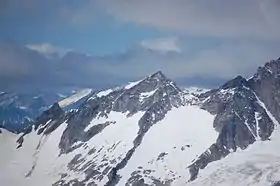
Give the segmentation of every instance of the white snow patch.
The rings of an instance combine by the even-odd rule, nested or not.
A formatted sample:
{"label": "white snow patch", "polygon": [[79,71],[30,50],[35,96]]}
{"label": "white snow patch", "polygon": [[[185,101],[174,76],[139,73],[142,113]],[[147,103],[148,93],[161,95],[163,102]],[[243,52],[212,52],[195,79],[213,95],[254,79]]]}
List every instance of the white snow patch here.
{"label": "white snow patch", "polygon": [[201,94],[206,92],[210,90],[211,89],[196,87],[186,87],[188,88],[183,88],[183,92],[185,93],[194,94]]}
{"label": "white snow patch", "polygon": [[129,83],[129,84],[125,86],[125,89],[130,89],[135,86],[139,84],[142,80],[138,80],[140,81],[130,82]]}
{"label": "white snow patch", "polygon": [[246,119],[244,122],[244,123],[247,127],[248,129],[254,137],[257,141],[258,139],[259,138],[255,135],[253,130],[249,125]]}
{"label": "white snow patch", "polygon": [[243,122],[245,122],[244,123],[248,129],[257,141],[257,139],[258,139],[253,130],[248,123],[248,121],[246,120],[244,121],[241,116],[236,112],[235,113],[235,114],[238,118],[239,116],[239,119]]}
{"label": "white snow patch", "polygon": [[209,96],[203,100],[202,103],[205,103],[210,100],[211,96]]}
{"label": "white snow patch", "polygon": [[262,117],[260,113],[259,112],[255,112],[255,116],[256,126],[256,131],[257,139],[260,140],[261,140],[260,133],[259,135],[260,130],[259,123],[259,119],[260,121]]}
{"label": "white snow patch", "polygon": [[[54,132],[47,136],[43,135],[44,136],[38,135],[33,131],[24,137],[24,142],[22,147],[16,150],[16,141],[20,135],[9,134],[5,133],[0,135],[0,149],[6,149],[0,153],[0,175],[1,185],[11,185],[15,186],[26,185],[36,185],[47,186],[51,185],[60,178],[60,172],[63,171],[63,166],[65,171],[67,171],[67,163],[70,160],[65,160],[62,156],[58,158],[59,150],[58,145],[62,134],[66,127],[66,123],[59,126]],[[29,172],[33,172],[28,176],[27,176]]]}
{"label": "white snow patch", "polygon": [[[106,127],[105,127],[101,133],[99,133],[86,143],[86,148],[80,148],[76,151],[81,154],[86,160],[81,166],[81,167],[90,161],[92,161],[97,165],[102,165],[108,163],[113,167],[117,165],[125,156],[128,151],[133,147],[133,141],[137,135],[139,128],[138,123],[139,119],[143,116],[144,112],[138,112],[132,116],[128,117],[123,113],[115,112],[111,112],[108,116],[108,118],[103,118],[95,119],[91,122],[90,126],[92,127],[97,124],[100,124],[106,122],[112,122]],[[109,180],[106,176],[100,181],[94,180],[98,185],[103,186]],[[88,153],[91,148],[95,148],[96,152],[90,155]],[[105,170],[106,166],[100,168],[100,172]],[[75,174],[71,179],[76,178]]]}
{"label": "white snow patch", "polygon": [[140,102],[149,97],[153,95],[154,95],[154,94],[157,90],[156,88],[155,90],[148,92],[144,92],[140,94],[139,98]]}
{"label": "white snow patch", "polygon": [[[131,173],[137,170],[140,165],[143,169],[156,170],[148,175],[160,179],[171,179],[175,177],[182,180],[189,180],[189,173],[186,167],[196,158],[210,147],[210,145],[214,143],[218,136],[218,133],[214,130],[212,124],[215,116],[195,106],[183,106],[185,107],[174,108],[168,112],[163,120],[152,126],[152,127],[146,134],[140,146],[136,150],[134,154],[126,166],[120,171],[121,179],[118,185],[125,185],[126,181],[131,175]],[[168,153],[162,158],[165,160],[156,160],[161,153]],[[145,177],[145,183],[149,184],[151,180]],[[180,179],[179,176],[183,176]]]}
{"label": "white snow patch", "polygon": [[62,100],[58,102],[59,106],[62,107],[62,108],[72,104],[78,101],[88,95],[92,92],[92,89],[85,89],[83,90],[82,90],[69,97]]}
{"label": "white snow patch", "polygon": [[27,110],[28,108],[24,106],[19,106],[18,108],[22,110]]}
{"label": "white snow patch", "polygon": [[66,98],[67,96],[63,94],[59,93],[57,95],[61,98]]}
{"label": "white snow patch", "polygon": [[266,106],[258,97],[254,92],[254,94],[260,106],[263,107],[263,108],[266,112],[272,121],[274,123],[275,127],[279,126],[279,123],[269,110],[268,110]]}
{"label": "white snow patch", "polygon": [[221,89],[220,92],[221,93],[224,95],[227,94],[233,95],[235,92],[235,88],[230,88],[232,89]]}
{"label": "white snow patch", "polygon": [[[229,154],[228,156],[218,161],[213,162],[208,165],[205,169],[201,170],[197,179],[185,185],[196,186],[214,186],[232,186],[241,185],[260,186],[264,186],[273,185],[273,183],[280,180],[280,148],[279,150],[280,142],[280,130],[275,130],[273,136],[270,141],[257,141],[244,150],[238,149],[237,152]],[[178,183],[173,185],[179,185]]]}
{"label": "white snow patch", "polygon": [[[208,91],[209,89],[194,87],[183,88],[183,94],[182,92],[183,97],[186,102],[187,103],[192,105],[200,103],[199,102],[198,95],[199,95]],[[209,96],[208,100],[210,98]]]}
{"label": "white snow patch", "polygon": [[108,90],[101,91],[95,95],[98,97],[101,97],[106,96],[112,92],[114,90],[110,89],[106,89]]}
{"label": "white snow patch", "polygon": [[268,72],[271,74],[273,74],[272,70],[268,67],[265,67],[265,68],[267,71]]}

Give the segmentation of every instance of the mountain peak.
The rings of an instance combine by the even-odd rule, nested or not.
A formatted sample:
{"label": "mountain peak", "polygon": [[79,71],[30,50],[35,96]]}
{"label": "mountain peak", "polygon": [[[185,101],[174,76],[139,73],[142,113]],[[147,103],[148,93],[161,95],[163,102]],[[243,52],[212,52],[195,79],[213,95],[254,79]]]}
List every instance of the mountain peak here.
{"label": "mountain peak", "polygon": [[150,76],[150,78],[161,80],[163,80],[167,79],[165,75],[164,75],[162,71],[158,70],[160,71],[158,71]]}
{"label": "mountain peak", "polygon": [[222,89],[226,89],[230,88],[239,87],[241,85],[245,85],[247,84],[247,80],[243,77],[239,75],[238,76],[224,84],[222,87]]}
{"label": "mountain peak", "polygon": [[265,78],[263,79],[278,77],[280,73],[280,58],[276,59],[278,60],[272,60],[269,62],[265,63],[265,65],[263,66],[258,67],[257,71],[251,79],[251,81],[260,81],[258,80]]}
{"label": "mountain peak", "polygon": [[[260,183],[273,186],[272,181],[280,182],[276,175],[280,172],[278,158],[279,151],[275,151],[280,141],[279,136],[280,106],[279,85],[280,73],[280,61],[274,60],[261,67],[260,76],[259,81],[247,80],[243,76],[238,76],[218,88],[204,93],[196,88],[192,88],[182,91],[160,71],[154,73],[139,81],[131,82],[127,85],[94,93],[89,90],[55,103],[42,113],[23,134],[14,138],[6,135],[5,130],[0,136],[0,142],[3,138],[5,143],[0,143],[1,154],[0,163],[5,163],[0,168],[0,181],[12,185],[19,183],[23,185],[40,185],[43,179],[44,185],[105,185],[109,186],[128,185],[228,185],[235,182],[238,176],[241,185],[256,185]],[[69,104],[89,92],[91,97],[82,102],[75,110],[65,111],[60,107]],[[16,141],[19,149],[15,150],[12,144]],[[256,163],[258,171],[252,171]],[[249,176],[259,179],[245,179]],[[272,160],[264,161],[271,156]],[[5,139],[12,139],[11,143]],[[232,154],[237,151],[237,156]],[[226,161],[220,160],[227,157]],[[7,166],[10,171],[6,171]]]}

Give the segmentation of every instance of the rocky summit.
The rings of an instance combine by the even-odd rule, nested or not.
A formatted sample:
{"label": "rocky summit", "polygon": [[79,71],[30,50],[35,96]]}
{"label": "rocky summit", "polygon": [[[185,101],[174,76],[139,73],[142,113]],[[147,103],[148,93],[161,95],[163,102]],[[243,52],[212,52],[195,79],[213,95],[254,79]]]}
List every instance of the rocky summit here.
{"label": "rocky summit", "polygon": [[280,133],[279,129],[280,113],[280,59],[271,61],[258,69],[256,73],[249,79],[239,76],[212,90],[204,90],[197,88],[180,88],[160,71],[153,74],[137,82],[131,82],[126,85],[98,92],[87,92],[86,97],[73,109],[62,109],[60,103],[55,103],[41,114],[35,121],[20,134],[16,134],[3,130],[0,134],[0,185],[27,186],[31,185],[54,186],[178,186],[186,185],[199,186],[203,185],[232,186],[237,184],[247,186],[274,186],[279,185],[280,177]]}

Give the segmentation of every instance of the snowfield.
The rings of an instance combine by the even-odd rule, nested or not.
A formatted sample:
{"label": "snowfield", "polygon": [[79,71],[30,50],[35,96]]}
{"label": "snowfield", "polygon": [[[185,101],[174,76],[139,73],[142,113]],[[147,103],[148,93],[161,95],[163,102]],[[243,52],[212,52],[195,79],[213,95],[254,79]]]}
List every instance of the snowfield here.
{"label": "snowfield", "polygon": [[210,164],[202,171],[200,173],[197,179],[189,183],[192,186],[234,186],[238,185],[243,186],[272,186],[275,182],[280,180],[280,132],[279,128],[274,131],[270,141],[258,141],[253,144],[244,150],[238,149],[237,152],[232,153],[223,159],[217,161]]}
{"label": "snowfield", "polygon": [[[123,159],[128,150],[133,146],[133,141],[139,130],[138,121],[143,114],[140,112],[128,118],[123,113],[111,112],[107,119],[102,118],[96,119],[92,121],[91,126],[108,121],[112,123],[109,126],[105,128],[103,132],[98,134],[83,146],[68,154],[59,156],[60,149],[58,147],[61,136],[66,127],[66,123],[63,124],[51,134],[47,136],[39,136],[34,131],[25,136],[23,146],[22,148],[16,150],[16,141],[19,136],[10,133],[5,131],[0,135],[0,149],[5,149],[5,151],[0,153],[0,181],[5,185],[22,186],[37,185],[48,186],[57,181],[63,173],[67,173],[69,175],[64,180],[69,180],[75,178],[82,181],[84,178],[84,173],[80,172],[75,172],[68,170],[67,165],[77,154],[80,154],[87,159],[83,164],[84,165],[94,159],[94,163],[101,165],[106,156],[107,163],[113,161],[112,166],[116,164]],[[103,185],[108,181],[105,176],[104,179],[100,181],[99,185]],[[98,152],[89,155],[89,151],[94,147]]]}
{"label": "snowfield", "polygon": [[[133,147],[133,141],[136,136],[139,129],[138,121],[144,113],[140,112],[130,117],[126,117],[125,113],[111,112],[108,116],[108,118],[102,117],[93,120],[89,126],[92,127],[96,125],[101,123],[110,122],[110,123],[102,132],[98,134],[90,140],[85,144],[84,148],[79,148],[71,154],[76,153],[83,155],[80,157],[85,158],[85,162],[79,167],[81,167],[92,161],[95,164],[100,166],[101,165],[108,164],[113,167],[119,163],[125,156],[128,151]],[[108,180],[106,176],[99,183],[98,185],[105,185]],[[100,168],[100,173],[106,170],[106,166]],[[94,153],[89,153],[93,147],[95,151]],[[73,177],[70,178],[73,179]]]}
{"label": "snowfield", "polygon": [[168,112],[163,120],[154,125],[146,134],[140,146],[136,150],[136,151],[124,169],[120,171],[122,178],[119,185],[125,185],[125,183],[134,171],[141,170],[150,170],[154,171],[145,178],[145,183],[151,183],[151,176],[160,180],[162,178],[167,179],[178,179],[178,183],[179,185],[189,179],[189,173],[187,167],[193,160],[207,149],[217,138],[218,133],[214,129],[212,125],[214,118],[214,116],[203,110],[202,110],[195,106],[184,106],[186,107],[174,108]]}
{"label": "snowfield", "polygon": [[[0,148],[6,150],[0,154],[0,181],[6,185],[41,185],[46,186],[50,185],[59,179],[62,173],[67,172],[68,176],[64,180],[76,178],[79,180],[85,179],[83,173],[74,172],[67,169],[67,164],[72,160],[75,155],[79,154],[87,160],[81,166],[93,160],[95,164],[99,165],[104,163],[104,158],[114,166],[123,159],[125,155],[133,146],[133,141],[137,135],[139,129],[138,122],[144,113],[139,112],[131,117],[127,117],[124,113],[111,112],[107,117],[101,117],[92,121],[86,130],[100,123],[111,122],[105,129],[82,146],[69,154],[59,156],[59,150],[58,145],[62,134],[66,127],[66,123],[63,124],[56,130],[48,136],[40,136],[33,132],[25,136],[24,140],[23,147],[19,149],[15,149],[17,136],[5,131],[0,136]],[[174,108],[166,115],[165,119],[152,126],[145,136],[142,143],[137,149],[125,168],[119,172],[123,177],[118,185],[124,185],[125,180],[129,178],[130,174],[140,166],[146,169],[154,169],[153,177],[173,178],[182,175],[181,180],[188,180],[188,174],[187,165],[215,141],[218,133],[213,129],[212,124],[214,116],[194,106],[184,106],[186,107]],[[101,186],[108,181],[106,176],[97,184]],[[160,160],[156,160],[161,153],[168,153]],[[88,154],[92,148],[96,149],[96,153]]]}
{"label": "snowfield", "polygon": [[[144,178],[146,184],[152,184],[154,179],[173,181],[171,185],[176,186],[188,185],[193,186],[234,186],[238,185],[263,186],[272,185],[275,181],[280,180],[280,132],[278,128],[274,131],[270,141],[258,141],[244,150],[239,150],[229,155],[225,158],[210,164],[204,169],[200,171],[198,178],[192,182],[188,182],[189,174],[187,167],[217,139],[218,133],[214,130],[212,124],[215,116],[195,106],[183,106],[185,107],[174,108],[168,112],[163,120],[154,125],[146,134],[142,142],[124,168],[119,171],[120,178],[119,186],[124,186],[132,175],[136,172]],[[16,140],[19,136],[3,130],[0,136],[0,149],[6,149],[0,153],[0,175],[1,185],[24,186],[40,185],[44,186],[48,186],[59,180],[62,174],[66,172],[68,175],[65,180],[76,178],[81,181],[86,176],[82,173],[71,171],[67,168],[67,164],[72,160],[75,155],[79,154],[86,159],[83,165],[93,160],[97,164],[102,164],[105,156],[108,162],[113,162],[112,166],[116,165],[133,145],[133,140],[137,134],[139,128],[137,122],[144,113],[139,113],[129,117],[122,113],[113,112],[106,118],[102,118],[94,119],[88,127],[92,127],[98,124],[112,121],[103,131],[87,142],[82,146],[69,154],[59,156],[59,150],[58,146],[61,136],[67,125],[65,122],[56,130],[48,136],[41,136],[37,135],[33,132],[26,136],[22,148],[16,149]],[[102,186],[109,180],[105,177],[97,184]],[[88,155],[93,146],[98,152]]]}
{"label": "snowfield", "polygon": [[65,167],[70,160],[67,160],[62,157],[58,158],[59,150],[58,146],[60,138],[67,124],[62,124],[59,128],[49,135],[41,137],[34,132],[32,132],[28,135],[25,136],[24,141],[23,147],[19,149],[16,149],[16,141],[19,136],[13,135],[10,133],[4,131],[0,136],[0,149],[5,149],[5,151],[1,150],[0,157],[0,175],[1,185],[22,186],[27,186],[38,185],[47,186],[52,185],[53,182],[60,177],[59,171],[66,170]]}

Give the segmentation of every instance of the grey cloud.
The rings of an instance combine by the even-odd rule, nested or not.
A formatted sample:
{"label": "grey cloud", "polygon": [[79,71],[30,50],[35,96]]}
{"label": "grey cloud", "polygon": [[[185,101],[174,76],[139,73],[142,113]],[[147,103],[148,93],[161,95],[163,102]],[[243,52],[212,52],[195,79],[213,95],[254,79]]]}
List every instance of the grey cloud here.
{"label": "grey cloud", "polygon": [[104,66],[99,66],[99,59],[93,57],[91,58],[86,55],[72,52],[67,53],[63,58],[47,58],[37,51],[31,50],[24,46],[20,46],[14,43],[0,42],[0,90],[15,90],[20,91],[28,89],[32,90],[33,89],[61,89],[67,87],[92,87],[96,88],[101,87],[108,87],[116,85],[120,82],[125,82],[121,77],[114,77],[105,72]]}
{"label": "grey cloud", "polygon": [[[195,78],[206,82],[205,79],[228,79],[238,74],[248,76],[254,72],[257,67],[265,62],[279,57],[280,45],[279,41],[280,19],[280,5],[279,0],[266,1],[262,0],[186,0],[129,0],[89,0],[76,4],[68,1],[18,0],[2,0],[0,4],[0,16],[12,12],[20,11],[25,14],[46,13],[40,10],[52,10],[51,14],[58,19],[62,19],[74,24],[93,24],[95,10],[105,10],[110,15],[121,21],[147,25],[177,32],[185,36],[214,36],[218,40],[223,40],[220,45],[200,50],[191,50],[192,46],[188,42],[182,43],[180,36],[176,40],[162,38],[155,41],[143,41],[145,47],[135,47],[122,54],[102,57],[91,57],[73,52],[68,53],[61,59],[48,59],[36,52],[13,44],[0,44],[0,88],[7,87],[20,87],[27,85],[46,87],[73,86],[113,86],[131,80],[141,78],[158,70],[163,70],[170,78],[195,82]],[[67,48],[50,46],[47,53],[58,51],[65,53]],[[38,45],[29,45],[36,49],[44,52],[46,48]],[[156,51],[156,49],[167,50],[163,53]],[[228,37],[233,38],[234,41],[227,41]]]}
{"label": "grey cloud", "polygon": [[25,14],[26,15],[34,15],[34,13],[38,13],[45,8],[48,3],[45,3],[48,1],[36,0],[1,0],[0,3],[0,15],[3,15],[17,12],[21,12]]}
{"label": "grey cloud", "polygon": [[178,31],[186,35],[197,35],[221,37],[252,37],[262,39],[280,39],[279,31],[280,27],[279,21],[280,19],[280,0],[274,0],[207,0],[140,0],[89,0],[76,2],[63,0],[59,1],[51,0],[47,1],[39,0],[4,0],[0,2],[2,7],[1,12],[22,11],[23,14],[32,14],[35,12],[39,14],[46,14],[46,10],[52,10],[47,12],[51,13],[56,19],[73,24],[79,28],[80,24],[93,24],[98,17],[98,12],[105,12],[119,20],[126,22],[133,22],[173,31]]}
{"label": "grey cloud", "polygon": [[280,39],[279,31],[280,27],[279,21],[280,19],[280,4],[278,0],[263,1],[263,0],[210,0],[212,1],[204,0],[152,0],[154,1],[146,0],[141,1],[135,0],[128,1],[124,0],[105,0],[105,6],[108,13],[123,21],[130,21],[143,24],[179,31],[185,34],[224,37],[251,37]]}
{"label": "grey cloud", "polygon": [[19,20],[23,19],[28,20],[34,20],[38,19],[38,17],[46,19],[47,18],[52,22],[48,23],[50,28],[55,24],[69,24],[79,29],[80,24],[84,25],[93,24],[96,17],[95,11],[102,7],[98,5],[100,5],[102,1],[98,0],[74,1],[62,0],[56,0],[0,0],[0,18],[4,19],[15,16],[21,15],[24,17],[18,17]]}
{"label": "grey cloud", "polygon": [[41,44],[29,44],[25,46],[30,49],[38,52],[42,54],[47,57],[58,56],[58,57],[62,57],[69,52],[73,50],[67,48],[56,46],[54,46],[49,43],[45,43]]}
{"label": "grey cloud", "polygon": [[8,76],[12,76],[15,74],[22,76],[28,76],[28,74],[36,73],[40,73],[40,71],[43,71],[45,65],[44,60],[41,56],[34,52],[25,49],[25,47],[16,46],[14,43],[2,43],[4,42],[0,43],[0,57],[1,55],[0,61],[1,77]]}
{"label": "grey cloud", "polygon": [[274,44],[263,42],[242,42],[225,42],[218,46],[207,49],[194,51],[188,51],[188,49],[184,50],[180,53],[176,52],[161,53],[156,51],[145,50],[140,48],[137,50],[131,50],[119,56],[113,56],[102,59],[102,61],[99,65],[99,70],[121,77],[140,77],[146,74],[152,73],[158,70],[163,70],[170,78],[190,78],[200,76],[200,77],[219,78],[226,79],[231,78],[239,74],[245,76],[249,76],[255,71],[257,67],[272,59],[279,58],[280,44]]}
{"label": "grey cloud", "polygon": [[172,51],[177,52],[181,52],[180,46],[178,46],[177,42],[177,38],[175,37],[169,37],[167,38],[159,38],[151,40],[145,40],[140,43],[141,46],[148,49],[153,50],[154,50],[165,53],[168,52]]}
{"label": "grey cloud", "polygon": [[155,72],[161,70],[169,77],[181,83],[189,84],[206,85],[210,86],[224,79],[230,79],[239,74],[248,77],[257,69],[257,67],[272,59],[276,59],[279,57],[280,43],[262,42],[250,42],[240,41],[238,42],[224,42],[217,46],[202,50],[192,51],[188,50],[188,44],[178,43],[178,46],[182,46],[179,52],[175,51],[163,52],[149,48],[144,48],[140,45],[133,48],[121,54],[101,57],[88,56],[74,52],[69,52],[61,58],[46,58],[38,52],[31,50],[26,47],[21,47],[9,44],[2,44],[0,48],[0,88],[23,87],[21,86],[32,87],[50,88],[57,87],[93,87],[95,88],[116,86],[132,80],[137,80]]}

